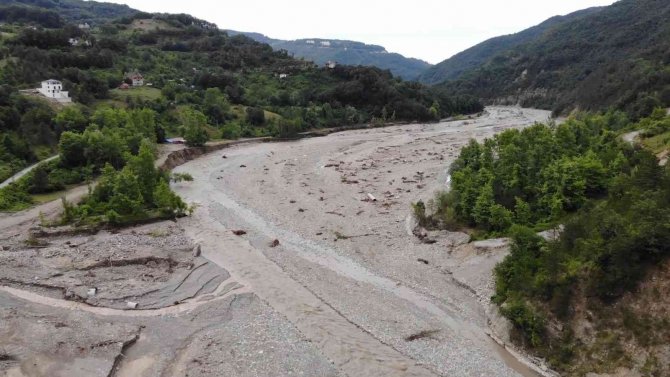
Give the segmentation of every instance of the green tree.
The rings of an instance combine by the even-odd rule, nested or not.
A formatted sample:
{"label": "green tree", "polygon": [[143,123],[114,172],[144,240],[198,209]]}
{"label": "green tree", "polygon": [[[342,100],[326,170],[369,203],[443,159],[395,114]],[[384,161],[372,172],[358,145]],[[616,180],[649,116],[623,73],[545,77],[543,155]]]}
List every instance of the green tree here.
{"label": "green tree", "polygon": [[143,203],[150,205],[153,201],[153,195],[155,186],[159,176],[154,164],[154,154],[151,143],[145,139],[140,147],[138,155],[130,157],[127,163],[126,167],[136,175],[140,187],[140,191],[143,198]]}
{"label": "green tree", "polygon": [[264,125],[266,120],[264,111],[262,109],[254,107],[247,107],[246,112],[246,116],[247,120],[251,125],[256,126],[260,126]]}
{"label": "green tree", "polygon": [[208,141],[209,137],[205,129],[207,122],[205,115],[199,111],[187,107],[186,109],[182,110],[179,117],[183,128],[183,135],[188,146],[203,146]]}
{"label": "green tree", "polygon": [[87,162],[84,152],[86,147],[85,137],[83,135],[69,131],[65,131],[61,136],[58,147],[61,161],[66,167],[76,167],[85,165]]}
{"label": "green tree", "polygon": [[70,131],[83,132],[88,124],[88,118],[83,114],[78,106],[67,106],[57,114],[54,121],[59,131]]}
{"label": "green tree", "polygon": [[225,95],[217,88],[208,88],[205,93],[203,104],[204,113],[213,124],[218,125],[223,124],[226,120],[230,111],[230,105],[227,100]]}

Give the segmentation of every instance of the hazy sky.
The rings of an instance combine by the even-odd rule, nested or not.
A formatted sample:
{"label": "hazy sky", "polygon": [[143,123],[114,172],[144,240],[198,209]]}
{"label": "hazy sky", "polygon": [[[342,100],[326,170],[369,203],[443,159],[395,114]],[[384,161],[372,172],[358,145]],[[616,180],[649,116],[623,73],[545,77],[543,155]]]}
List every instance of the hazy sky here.
{"label": "hazy sky", "polygon": [[385,46],[390,51],[436,63],[488,38],[500,35],[514,33],[539,23],[552,16],[565,14],[588,7],[613,4],[613,0],[439,0],[384,1],[346,0],[317,1],[299,0],[278,1],[256,0],[217,1],[205,0],[110,0],[117,3],[123,3],[140,10],[151,12],[186,13],[217,24],[220,28],[257,32],[279,39],[319,38],[348,39]]}

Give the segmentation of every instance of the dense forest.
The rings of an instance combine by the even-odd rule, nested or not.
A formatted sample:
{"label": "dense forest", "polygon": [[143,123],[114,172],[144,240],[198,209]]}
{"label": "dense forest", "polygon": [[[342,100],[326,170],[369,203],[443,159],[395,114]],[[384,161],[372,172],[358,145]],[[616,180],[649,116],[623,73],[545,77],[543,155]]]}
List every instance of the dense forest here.
{"label": "dense forest", "polygon": [[495,37],[478,44],[451,57],[427,69],[418,77],[418,81],[423,83],[432,85],[454,80],[460,78],[463,73],[473,69],[478,68],[486,63],[496,55],[530,42],[538,38],[548,30],[562,24],[600,11],[603,8],[597,7],[578,11],[564,16],[555,16],[537,25],[514,34]]}
{"label": "dense forest", "polygon": [[459,75],[457,79],[440,84],[451,94],[471,94],[490,102],[515,104],[519,103],[523,106],[552,109],[557,114],[565,114],[574,109],[602,111],[612,108],[624,110],[637,118],[647,116],[657,106],[670,106],[670,25],[667,21],[670,16],[670,3],[663,0],[622,0],[612,5],[558,24],[548,28],[534,38],[519,45],[513,44]]}
{"label": "dense forest", "polygon": [[[3,5],[0,50],[0,182],[31,163],[59,152],[60,158],[38,170],[43,179],[35,179],[33,173],[18,184],[0,191],[0,210],[23,208],[31,203],[33,195],[53,192],[99,176],[107,163],[120,172],[135,157],[144,138],[153,149],[167,137],[184,137],[189,145],[198,146],[211,139],[266,136],[291,136],[308,129],[398,121],[434,121],[447,116],[481,111],[482,105],[472,97],[447,95],[445,91],[402,80],[379,68],[339,65],[333,68],[319,67],[241,35],[230,36],[215,25],[186,15],[153,14],[131,11],[125,7],[91,1],[16,1]],[[45,79],[59,79],[75,103],[67,106],[52,103],[35,95],[26,95],[18,90],[36,88]],[[142,74],[145,86],[132,87],[131,74]]]}
{"label": "dense forest", "polygon": [[[639,283],[665,263],[670,255],[670,167],[660,165],[655,155],[647,149],[623,140],[621,133],[636,129],[649,136],[662,135],[670,146],[670,117],[660,107],[649,117],[633,123],[624,112],[611,112],[599,115],[580,114],[559,125],[537,125],[521,130],[508,130],[480,143],[473,140],[462,151],[451,167],[451,191],[439,194],[427,207],[422,203],[415,204],[415,211],[422,225],[452,229],[471,228],[480,236],[510,236],[512,240],[511,254],[496,268],[496,292],[492,299],[515,326],[515,338],[529,349],[548,360],[554,367],[570,376],[592,371],[611,372],[619,366],[639,368],[631,364],[631,354],[644,346],[651,364],[654,357],[653,347],[668,341],[670,317],[664,309],[647,312],[639,302],[635,308],[620,303],[625,295],[638,289]],[[663,375],[663,365],[649,364],[649,376]],[[559,236],[540,238],[537,231],[557,228]],[[595,333],[584,334],[579,330],[583,323],[593,323]]]}

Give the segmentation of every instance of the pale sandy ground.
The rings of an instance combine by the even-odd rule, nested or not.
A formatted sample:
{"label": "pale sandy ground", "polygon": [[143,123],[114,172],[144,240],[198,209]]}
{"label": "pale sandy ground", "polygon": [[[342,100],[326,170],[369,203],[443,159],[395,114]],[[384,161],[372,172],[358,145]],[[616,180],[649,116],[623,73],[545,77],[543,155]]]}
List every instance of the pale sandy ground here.
{"label": "pale sandy ground", "polygon": [[[464,252],[462,234],[442,234],[435,245],[424,245],[411,235],[410,203],[422,199],[427,200],[446,185],[448,167],[462,146],[472,138],[481,139],[508,128],[517,128],[548,120],[550,112],[506,107],[492,107],[479,119],[423,125],[410,125],[342,132],[325,137],[286,143],[263,143],[232,148],[191,162],[175,170],[193,174],[196,182],[178,184],[175,189],[189,201],[200,205],[195,215],[183,222],[188,234],[203,245],[204,256],[224,266],[234,277],[285,317],[332,361],[338,369],[351,376],[396,375],[493,376],[533,375],[493,343],[487,335],[491,269],[505,254],[504,248],[478,257],[476,251]],[[405,338],[422,331],[432,331],[431,337],[410,341]],[[242,237],[232,236],[231,229],[243,229],[249,233]],[[365,201],[369,192],[377,198],[375,202]],[[275,238],[281,243],[277,248],[269,245]],[[482,262],[472,263],[472,257],[481,258]]]}
{"label": "pale sandy ground", "polygon": [[[525,126],[548,119],[549,112],[516,108],[492,107],[480,119],[351,131],[296,142],[247,144],[211,154],[175,169],[193,174],[195,182],[181,182],[174,187],[187,201],[200,204],[193,217],[110,233],[46,236],[37,247],[25,244],[40,212],[51,218],[59,212],[60,202],[51,203],[17,214],[0,214],[0,376],[126,377],[177,376],[498,376],[535,375],[489,338],[491,269],[507,252],[499,243],[468,244],[464,234],[431,234],[438,242],[432,245],[422,244],[411,234],[410,202],[429,198],[446,184],[448,166],[468,139],[486,137],[507,128]],[[82,196],[87,190],[83,187],[70,194],[71,201]],[[202,256],[195,258],[191,251],[195,243],[202,247]],[[124,308],[126,301],[140,302],[137,311]],[[429,337],[412,340],[407,337],[429,330]],[[100,288],[94,297],[85,296],[90,287]],[[234,228],[249,232],[242,237],[231,234]],[[377,198],[377,202],[365,201],[369,192]],[[280,246],[269,247],[276,238]]]}

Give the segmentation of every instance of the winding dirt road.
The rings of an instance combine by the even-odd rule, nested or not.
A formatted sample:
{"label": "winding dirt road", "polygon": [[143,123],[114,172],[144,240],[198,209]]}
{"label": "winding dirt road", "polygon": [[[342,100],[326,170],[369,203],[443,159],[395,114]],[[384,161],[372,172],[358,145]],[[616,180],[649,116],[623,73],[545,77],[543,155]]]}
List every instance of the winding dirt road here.
{"label": "winding dirt road", "polygon": [[[175,190],[188,201],[198,205],[195,215],[183,221],[187,234],[201,244],[204,256],[229,271],[231,276],[285,317],[341,371],[350,376],[531,376],[536,375],[494,343],[488,335],[488,303],[477,292],[490,290],[491,267],[474,269],[472,273],[481,275],[482,287],[466,287],[452,276],[459,263],[450,255],[463,244],[462,234],[436,234],[438,242],[427,245],[408,234],[411,204],[419,199],[428,200],[447,183],[447,168],[470,138],[482,139],[508,128],[519,128],[548,120],[548,111],[493,106],[476,119],[425,125],[410,125],[342,132],[324,137],[285,143],[260,143],[231,148],[188,163],[175,170],[193,174],[196,182],[175,184]],[[248,233],[240,237],[231,233],[235,229],[243,229]]]}

